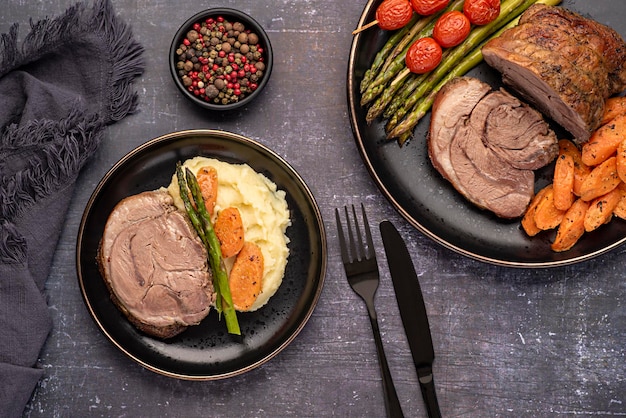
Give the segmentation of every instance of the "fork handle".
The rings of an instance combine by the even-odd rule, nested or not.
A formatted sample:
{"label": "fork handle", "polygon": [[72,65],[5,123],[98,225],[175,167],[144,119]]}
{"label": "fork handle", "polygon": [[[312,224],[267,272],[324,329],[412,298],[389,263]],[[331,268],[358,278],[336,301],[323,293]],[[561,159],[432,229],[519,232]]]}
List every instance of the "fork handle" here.
{"label": "fork handle", "polygon": [[370,320],[374,336],[383,383],[384,397],[387,414],[388,418],[402,418],[404,417],[396,390],[392,378],[385,354],[378,323],[376,316],[370,310]]}

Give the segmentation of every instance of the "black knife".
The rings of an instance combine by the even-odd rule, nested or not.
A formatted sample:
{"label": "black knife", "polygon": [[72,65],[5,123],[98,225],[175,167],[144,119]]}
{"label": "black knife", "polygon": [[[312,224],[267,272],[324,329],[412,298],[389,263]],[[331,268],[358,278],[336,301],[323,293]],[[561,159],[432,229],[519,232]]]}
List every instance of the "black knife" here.
{"label": "black knife", "polygon": [[397,230],[391,222],[385,220],[380,223],[380,230],[402,321],[416,369],[422,394],[430,418],[441,417],[434,382],[432,367],[435,356],[426,309],[417,275],[409,252],[404,241]]}

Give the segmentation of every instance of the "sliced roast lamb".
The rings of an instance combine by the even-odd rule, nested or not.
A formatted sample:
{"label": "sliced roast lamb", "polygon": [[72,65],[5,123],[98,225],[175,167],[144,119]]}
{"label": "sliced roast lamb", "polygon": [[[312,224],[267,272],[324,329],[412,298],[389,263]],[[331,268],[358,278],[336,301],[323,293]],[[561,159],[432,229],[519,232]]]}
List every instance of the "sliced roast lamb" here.
{"label": "sliced roast lamb", "polygon": [[167,191],[159,190],[141,193],[127,198],[118,203],[108,218],[101,243],[99,257],[100,269],[115,304],[138,329],[150,335],[162,338],[170,338],[185,330],[188,326],[197,324],[206,317],[215,298],[210,271],[208,267],[206,250],[184,214],[177,209]]}
{"label": "sliced roast lamb", "polygon": [[503,90],[493,91],[489,85],[475,78],[461,77],[450,81],[439,92],[433,105],[428,142],[429,156],[435,168],[467,199],[479,207],[491,211],[501,218],[515,218],[523,215],[534,193],[534,170],[546,165],[555,158],[558,152],[558,142],[556,136],[543,119],[541,114]]}
{"label": "sliced roast lamb", "polygon": [[626,87],[626,44],[617,32],[606,26],[561,7],[534,4],[522,15],[519,24],[486,43],[482,50],[483,57],[488,64],[502,73],[503,81],[517,91],[521,96],[570,132],[578,144],[585,142],[600,123],[605,101],[610,96],[623,91]]}

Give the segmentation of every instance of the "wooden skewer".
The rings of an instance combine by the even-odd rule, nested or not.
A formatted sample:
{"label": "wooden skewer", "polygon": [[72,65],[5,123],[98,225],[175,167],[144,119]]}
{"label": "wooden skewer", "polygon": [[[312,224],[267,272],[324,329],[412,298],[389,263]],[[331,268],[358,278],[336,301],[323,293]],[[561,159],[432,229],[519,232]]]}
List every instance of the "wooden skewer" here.
{"label": "wooden skewer", "polygon": [[371,22],[354,30],[352,33],[354,35],[360,32],[377,24],[378,24],[378,20],[375,20]]}

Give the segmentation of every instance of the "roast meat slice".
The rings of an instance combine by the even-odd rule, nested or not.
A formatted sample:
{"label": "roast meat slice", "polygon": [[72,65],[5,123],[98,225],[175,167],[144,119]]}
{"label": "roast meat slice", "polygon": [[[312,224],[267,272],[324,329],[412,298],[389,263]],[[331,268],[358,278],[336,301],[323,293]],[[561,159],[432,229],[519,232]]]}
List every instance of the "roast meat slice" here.
{"label": "roast meat slice", "polygon": [[492,91],[489,85],[475,78],[461,77],[450,81],[438,93],[433,104],[428,143],[429,156],[434,167],[468,200],[479,207],[490,211],[503,218],[515,218],[523,215],[534,193],[534,169],[544,166],[554,159],[558,152],[558,144],[556,136],[539,113],[505,91]]}
{"label": "roast meat slice", "polygon": [[557,137],[544,120],[541,114],[504,90],[490,92],[477,104],[471,114],[469,122],[473,132],[480,133],[483,143],[487,147],[501,159],[514,168],[526,170],[533,170],[543,167],[553,160],[558,152]]}
{"label": "roast meat slice", "polygon": [[486,43],[482,49],[483,57],[488,64],[502,73],[503,81],[517,91],[521,96],[570,132],[577,143],[585,142],[598,126],[604,111],[605,100],[612,95],[623,91],[626,86],[626,44],[618,33],[606,26],[561,7],[534,4],[521,16],[519,24]]}
{"label": "roast meat slice", "polygon": [[99,258],[100,268],[113,301],[135,326],[145,333],[161,338],[170,338],[185,330],[188,326],[197,324],[206,317],[215,298],[210,271],[208,267],[206,250],[184,214],[177,209],[167,191],[158,190],[145,192],[131,196],[118,203],[108,218],[101,242]]}

